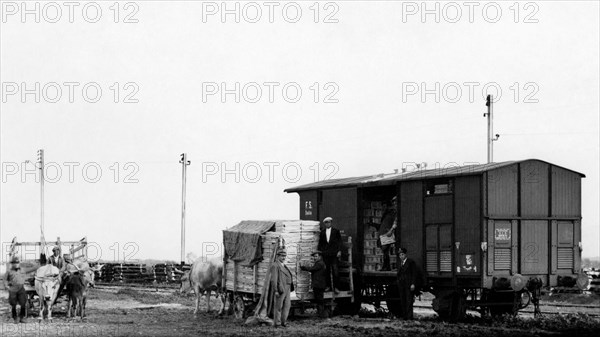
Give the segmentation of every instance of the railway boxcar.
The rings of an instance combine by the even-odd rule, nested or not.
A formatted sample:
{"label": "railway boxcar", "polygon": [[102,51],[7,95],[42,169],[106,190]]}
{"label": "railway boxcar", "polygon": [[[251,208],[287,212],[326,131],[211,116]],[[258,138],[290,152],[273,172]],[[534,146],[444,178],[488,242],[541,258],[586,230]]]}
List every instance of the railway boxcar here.
{"label": "railway boxcar", "polygon": [[532,299],[536,301],[540,286],[552,287],[556,286],[575,287],[581,267],[581,181],[583,174],[537,159],[475,165],[453,166],[322,181],[287,189],[287,193],[298,192],[300,200],[300,219],[319,221],[328,216],[333,217],[335,225],[348,235],[356,238],[353,252],[355,267],[360,271],[354,287],[361,290],[357,301],[376,303],[384,300],[391,311],[398,310],[394,271],[377,271],[381,258],[380,250],[376,246],[377,236],[372,227],[380,222],[385,203],[397,196],[397,212],[396,247],[405,247],[411,256],[427,275],[430,291],[436,296],[432,306],[440,316],[455,319],[461,318],[469,306],[494,315],[507,312],[515,313]]}

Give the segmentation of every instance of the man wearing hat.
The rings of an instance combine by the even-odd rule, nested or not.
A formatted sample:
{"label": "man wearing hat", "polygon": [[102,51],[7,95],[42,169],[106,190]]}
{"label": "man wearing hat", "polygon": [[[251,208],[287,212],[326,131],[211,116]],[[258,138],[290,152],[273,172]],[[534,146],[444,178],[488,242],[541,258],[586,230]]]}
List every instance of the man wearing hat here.
{"label": "man wearing hat", "polygon": [[287,255],[285,248],[281,247],[277,254],[277,259],[271,266],[270,273],[271,277],[270,282],[270,288],[272,293],[274,293],[273,299],[274,303],[273,308],[273,314],[274,326],[281,326],[286,327],[287,319],[291,306],[290,294],[294,289],[292,274],[291,270],[284,264]]}
{"label": "man wearing hat", "polygon": [[401,309],[400,307],[401,318],[407,320],[413,320],[413,307],[414,299],[417,283],[418,274],[419,272],[415,263],[412,259],[408,258],[406,248],[400,248],[399,253],[398,270],[397,274]]}
{"label": "man wearing hat", "polygon": [[[25,323],[26,307],[27,295],[24,287],[25,281],[25,273],[29,271],[21,271],[19,258],[16,256],[12,256],[10,263],[10,270],[7,271],[4,284],[8,290],[9,296],[9,303],[11,307],[12,317],[15,323],[22,322],[20,323]],[[20,304],[19,320],[17,320],[16,304]]]}
{"label": "man wearing hat", "polygon": [[299,267],[303,270],[311,272],[311,283],[313,291],[315,301],[317,304],[317,315],[320,317],[324,317],[324,292],[326,287],[327,273],[327,269],[325,263],[323,262],[322,255],[320,251],[316,251],[311,254],[313,258],[313,265],[311,266],[302,265]]}
{"label": "man wearing hat", "polygon": [[378,231],[379,233],[379,238],[378,243],[380,244],[383,255],[383,265],[380,271],[391,271],[390,262],[390,251],[394,254],[393,250],[391,249],[396,239],[395,231],[397,227],[397,198],[398,197],[394,196],[383,214],[381,224]]}
{"label": "man wearing hat", "polygon": [[63,268],[64,263],[64,259],[60,256],[60,248],[59,246],[55,246],[52,250],[53,254],[49,259],[49,263],[57,267],[59,270]]}
{"label": "man wearing hat", "polygon": [[[321,230],[319,239],[318,250],[322,252],[324,262],[327,268],[327,285],[332,288],[335,293],[339,293],[338,287],[339,283],[338,261],[341,256],[341,252],[343,245],[340,231],[336,228],[332,227],[332,217],[326,217],[323,221],[325,228]],[[324,290],[328,292],[328,289]]]}

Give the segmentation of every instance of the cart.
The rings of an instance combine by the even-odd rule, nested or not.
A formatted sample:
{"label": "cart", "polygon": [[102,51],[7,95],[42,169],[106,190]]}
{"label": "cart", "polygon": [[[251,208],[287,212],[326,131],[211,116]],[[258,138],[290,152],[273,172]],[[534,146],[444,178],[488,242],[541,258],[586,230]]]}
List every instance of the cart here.
{"label": "cart", "polygon": [[28,316],[28,311],[34,308],[34,303],[39,301],[35,287],[35,275],[36,271],[41,265],[40,260],[41,254],[46,254],[46,246],[56,246],[60,248],[60,252],[67,251],[74,259],[83,257],[87,260],[87,236],[78,241],[61,241],[59,236],[55,242],[18,242],[15,236],[10,245],[9,254],[7,262],[7,271],[10,267],[10,262],[16,255],[20,260],[21,268],[26,276],[26,280],[24,287],[27,294],[28,301],[26,310]]}
{"label": "cart", "polygon": [[[292,308],[290,312],[293,316],[295,310],[303,311],[316,305],[310,282],[311,276],[309,272],[300,270],[300,266],[311,261],[311,253],[317,250],[319,235],[319,221],[294,220],[290,221],[244,221],[233,227],[223,231],[225,253],[224,260],[222,288],[230,304],[229,312],[239,318],[244,318],[250,315],[255,308],[260,308],[270,278],[269,271],[278,251],[284,247],[287,253],[287,259],[285,263],[292,273],[295,291],[291,293]],[[353,277],[355,270],[351,268],[352,264],[352,240],[348,237],[339,267],[340,281],[343,289],[337,294],[331,291],[324,293],[326,312],[332,313],[337,305],[354,302],[354,286]]]}

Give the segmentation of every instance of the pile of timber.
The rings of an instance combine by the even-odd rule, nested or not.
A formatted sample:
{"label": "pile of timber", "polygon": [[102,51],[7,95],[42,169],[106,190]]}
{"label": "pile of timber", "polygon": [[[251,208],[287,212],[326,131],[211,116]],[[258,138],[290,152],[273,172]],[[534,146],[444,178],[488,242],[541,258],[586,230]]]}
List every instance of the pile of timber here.
{"label": "pile of timber", "polygon": [[162,263],[164,264],[155,264],[153,267],[153,272],[156,283],[179,283],[181,278],[182,274],[175,271],[177,270],[185,272],[190,270],[191,266],[188,264],[184,264],[183,266],[179,264],[171,264],[173,263],[168,264]]}
{"label": "pile of timber", "polygon": [[[149,264],[121,263],[104,263],[103,268],[99,271],[95,271],[95,278],[96,282],[115,283],[143,284],[152,283],[179,283],[182,275],[181,273],[176,272],[176,270],[184,271],[190,271],[191,265],[187,264],[183,265],[177,264],[157,264],[153,265]],[[90,266],[93,267],[99,263],[90,263]]]}
{"label": "pile of timber", "polygon": [[[114,267],[117,264],[110,263],[106,263],[108,264],[104,264],[104,265],[100,271],[96,271],[95,274],[95,280],[98,282],[104,282],[108,283],[113,282],[114,272],[115,274]],[[93,266],[96,264],[91,264],[89,265]]]}
{"label": "pile of timber", "polygon": [[152,271],[152,267],[144,264],[136,264],[128,263],[126,264],[118,264],[114,266],[113,279],[114,282],[131,283],[151,283],[155,281],[154,275]]}

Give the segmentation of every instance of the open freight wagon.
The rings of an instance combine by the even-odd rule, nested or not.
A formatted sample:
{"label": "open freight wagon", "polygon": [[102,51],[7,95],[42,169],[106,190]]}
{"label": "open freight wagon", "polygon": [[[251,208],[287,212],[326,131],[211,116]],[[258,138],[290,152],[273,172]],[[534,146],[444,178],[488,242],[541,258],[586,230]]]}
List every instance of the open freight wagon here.
{"label": "open freight wagon", "polygon": [[576,288],[585,284],[585,275],[581,274],[581,181],[583,174],[537,159],[463,166],[453,165],[424,170],[422,164],[411,171],[321,181],[288,189],[285,191],[298,193],[300,198],[300,218],[306,220],[320,220],[326,217],[333,217],[333,225],[348,235],[356,238],[354,248],[354,266],[358,271],[355,294],[357,303],[366,302],[378,305],[384,300],[392,312],[398,311],[396,275],[392,258],[392,271],[379,271],[382,256],[377,244],[377,227],[391,199],[397,197],[397,211],[398,226],[395,233],[396,245],[407,248],[408,254],[427,275],[430,292],[436,296],[432,307],[440,316],[454,320],[464,317],[467,308],[480,310],[484,314],[516,313],[531,302],[536,305],[542,287]]}
{"label": "open freight wagon", "polygon": [[[264,293],[268,280],[270,267],[275,258],[278,249],[285,249],[287,253],[286,266],[292,271],[295,291],[291,293],[292,311],[297,308],[304,309],[313,305],[314,296],[311,286],[311,273],[300,270],[300,265],[312,263],[311,253],[317,250],[320,230],[320,225],[318,221],[292,220],[290,221],[243,221],[233,227],[223,231],[223,239],[225,252],[222,285],[233,307],[234,314],[240,318],[247,316],[256,307]],[[347,238],[339,269],[341,288],[339,294],[327,291],[324,296],[327,307],[330,313],[336,305],[342,303],[351,303],[354,299],[354,292],[352,280],[352,245],[351,238]]]}

